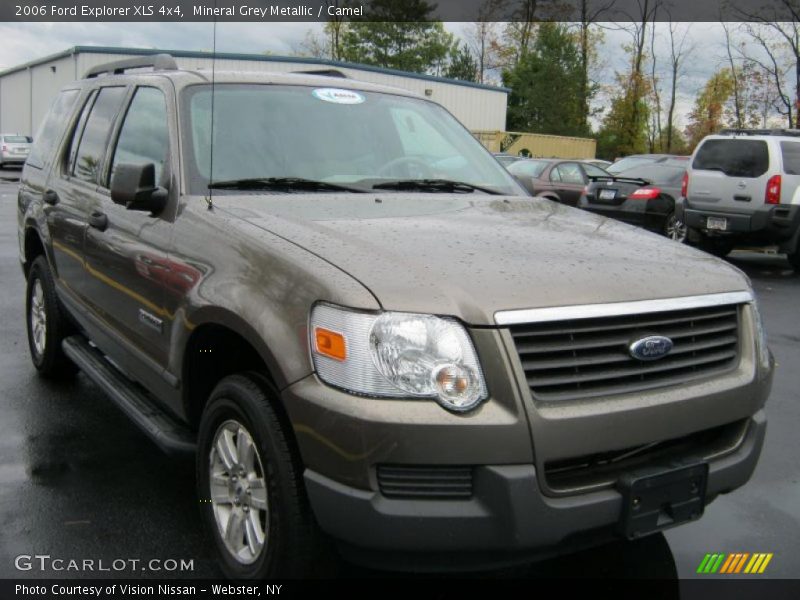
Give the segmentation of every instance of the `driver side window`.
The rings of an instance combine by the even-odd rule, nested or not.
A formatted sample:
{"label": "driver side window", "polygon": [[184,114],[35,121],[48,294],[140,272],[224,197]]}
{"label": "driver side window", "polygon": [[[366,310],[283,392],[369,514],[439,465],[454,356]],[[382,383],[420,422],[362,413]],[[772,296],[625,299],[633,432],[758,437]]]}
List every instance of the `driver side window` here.
{"label": "driver side window", "polygon": [[125,120],[119,135],[117,145],[114,153],[109,182],[113,176],[116,166],[121,163],[141,165],[151,163],[155,165],[156,182],[160,182],[169,149],[169,134],[164,93],[157,88],[140,87],[136,91],[125,116]]}

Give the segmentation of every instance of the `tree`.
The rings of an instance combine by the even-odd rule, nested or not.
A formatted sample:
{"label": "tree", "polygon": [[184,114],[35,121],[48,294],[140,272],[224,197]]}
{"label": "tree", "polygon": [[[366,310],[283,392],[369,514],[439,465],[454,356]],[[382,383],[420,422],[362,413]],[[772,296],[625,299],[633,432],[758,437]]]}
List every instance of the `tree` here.
{"label": "tree", "polygon": [[580,96],[582,74],[578,46],[574,36],[563,23],[540,23],[535,41],[529,51],[525,53],[513,68],[503,72],[503,83],[512,89],[509,99],[508,116],[508,128],[512,130],[564,135],[587,135],[588,131],[583,122],[582,102]]}
{"label": "tree", "polygon": [[430,20],[434,7],[423,0],[373,0],[369,5],[369,13],[358,20],[351,21],[341,36],[341,58],[348,61],[421,73],[429,72],[444,62],[451,53],[454,43],[453,35],[445,31],[442,23]]}
{"label": "tree", "polygon": [[590,103],[596,92],[597,86],[590,81],[590,64],[596,52],[596,47],[601,38],[592,28],[593,24],[599,21],[604,14],[612,8],[616,0],[607,0],[603,2],[592,2],[592,0],[579,0],[580,20],[578,24],[580,45],[580,65],[582,76],[579,94],[582,104],[582,121],[587,130],[589,129]]}
{"label": "tree", "polygon": [[674,127],[676,100],[678,83],[686,59],[693,50],[693,46],[685,46],[690,28],[687,24],[681,37],[677,38],[677,30],[674,24],[670,19],[668,27],[670,42],[670,68],[671,76],[670,99],[667,118],[665,142],[664,147],[667,153],[678,153],[678,149],[685,149],[685,141],[681,139]]}
{"label": "tree", "polygon": [[449,64],[445,72],[445,76],[454,79],[475,82],[478,80],[478,65],[469,48],[466,44],[458,44],[452,48]]}
{"label": "tree", "polygon": [[689,123],[686,129],[686,134],[690,148],[694,148],[701,139],[707,135],[717,132],[725,123],[725,107],[733,94],[734,82],[730,68],[722,68],[712,75],[696,98],[694,107],[689,116]]}

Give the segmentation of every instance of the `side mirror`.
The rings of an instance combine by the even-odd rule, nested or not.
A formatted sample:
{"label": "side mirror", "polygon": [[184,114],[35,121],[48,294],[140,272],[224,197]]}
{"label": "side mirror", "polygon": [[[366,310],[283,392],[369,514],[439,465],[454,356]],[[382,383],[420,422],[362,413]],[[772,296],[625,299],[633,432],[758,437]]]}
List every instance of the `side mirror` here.
{"label": "side mirror", "polygon": [[147,164],[118,164],[115,168],[111,183],[111,198],[113,202],[124,206],[129,210],[147,211],[155,214],[160,212],[165,207],[168,197],[168,193],[166,189],[155,185],[155,164],[149,163]]}

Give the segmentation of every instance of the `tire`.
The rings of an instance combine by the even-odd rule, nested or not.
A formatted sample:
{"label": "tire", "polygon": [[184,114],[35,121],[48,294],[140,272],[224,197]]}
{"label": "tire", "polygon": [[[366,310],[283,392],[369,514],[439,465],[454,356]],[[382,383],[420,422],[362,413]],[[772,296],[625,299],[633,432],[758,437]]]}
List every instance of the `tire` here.
{"label": "tire", "polygon": [[31,360],[41,376],[54,379],[74,377],[78,370],[77,366],[69,360],[63,352],[62,345],[63,339],[75,331],[58,299],[51,271],[45,257],[40,256],[34,260],[28,275],[26,294],[26,324]]}
{"label": "tire", "polygon": [[671,212],[665,220],[663,232],[665,236],[679,243],[687,243],[688,228],[683,222],[678,219],[675,212]]}
{"label": "tire", "polygon": [[[300,460],[272,403],[277,400],[277,392],[255,374],[238,374],[224,378],[213,391],[202,415],[199,431],[196,463],[198,492],[204,522],[214,542],[220,565],[226,576],[233,579],[255,579],[310,576],[318,563],[320,536],[305,493]],[[230,525],[233,533],[226,540],[224,532]],[[212,489],[212,470],[216,483]],[[228,447],[224,454],[218,449]]]}
{"label": "tire", "polygon": [[710,238],[706,236],[701,236],[699,246],[701,249],[715,256],[722,258],[726,257],[734,249],[734,243],[730,240],[718,238]]}

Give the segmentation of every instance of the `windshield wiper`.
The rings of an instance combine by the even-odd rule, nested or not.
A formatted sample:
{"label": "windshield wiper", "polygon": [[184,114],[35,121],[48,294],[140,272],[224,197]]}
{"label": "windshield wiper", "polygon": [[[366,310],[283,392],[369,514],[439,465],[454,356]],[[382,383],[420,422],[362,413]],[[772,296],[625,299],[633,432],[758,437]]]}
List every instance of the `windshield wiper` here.
{"label": "windshield wiper", "polygon": [[372,186],[373,189],[397,190],[400,191],[410,190],[451,193],[470,193],[476,191],[494,195],[501,195],[501,192],[493,189],[475,185],[469,183],[445,179],[403,179],[378,183]]}
{"label": "windshield wiper", "polygon": [[209,183],[208,189],[217,189],[252,190],[278,188],[282,189],[312,191],[337,191],[365,193],[364,189],[326,182],[296,177],[268,177],[266,178],[251,178],[216,181]]}

